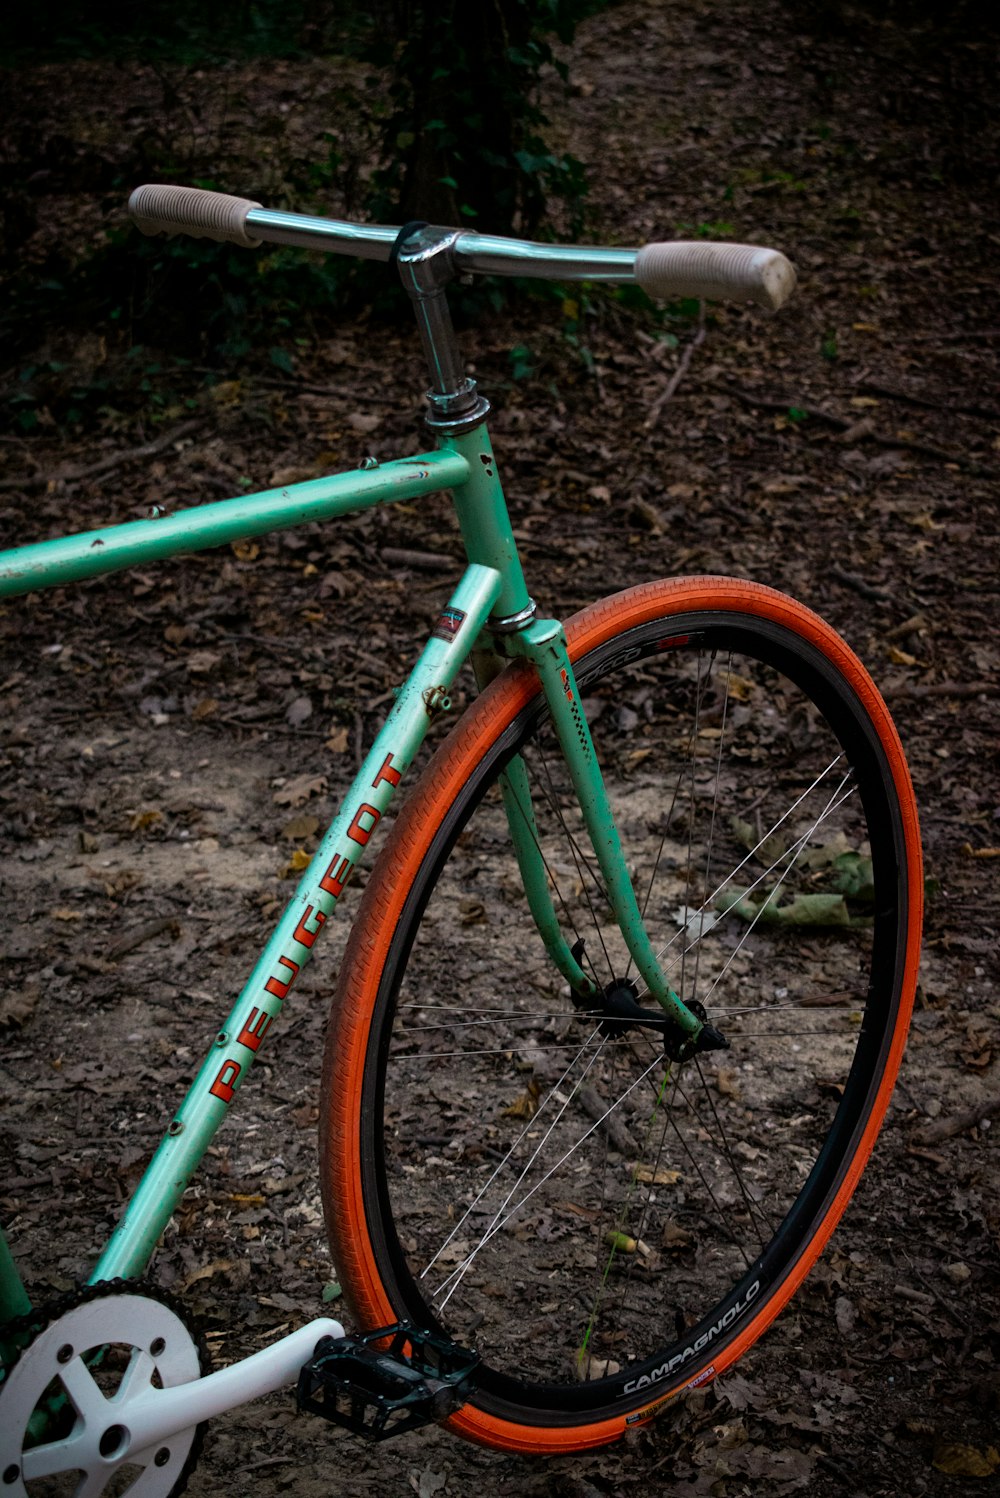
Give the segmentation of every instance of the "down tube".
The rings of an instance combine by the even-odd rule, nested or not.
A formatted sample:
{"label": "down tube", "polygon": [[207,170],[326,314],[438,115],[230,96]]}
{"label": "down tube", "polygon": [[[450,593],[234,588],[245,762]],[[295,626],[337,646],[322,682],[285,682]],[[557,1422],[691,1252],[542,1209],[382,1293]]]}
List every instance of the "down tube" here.
{"label": "down tube", "polygon": [[432,693],[440,699],[469,655],[499,593],[500,576],[493,568],[471,564],[441,617],[286,910],[182,1103],[91,1277],[91,1282],[139,1274],[145,1267],[182,1194],[248,1072],[298,974],[311,957],[313,946],[401,779],[424,739],[433,712]]}

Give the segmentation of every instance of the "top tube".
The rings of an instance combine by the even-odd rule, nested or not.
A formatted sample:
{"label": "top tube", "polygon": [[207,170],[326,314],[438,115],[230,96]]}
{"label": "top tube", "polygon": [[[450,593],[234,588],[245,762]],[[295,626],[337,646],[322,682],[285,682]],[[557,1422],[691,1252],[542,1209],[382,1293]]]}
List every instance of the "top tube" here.
{"label": "top tube", "polygon": [[[457,235],[450,252],[461,270],[501,275],[566,280],[598,280],[610,282],[634,281],[637,249],[538,243],[466,231]],[[399,226],[365,225],[254,207],[246,215],[246,228],[251,235],[271,243],[352,255],[376,261],[388,261],[399,235]]]}

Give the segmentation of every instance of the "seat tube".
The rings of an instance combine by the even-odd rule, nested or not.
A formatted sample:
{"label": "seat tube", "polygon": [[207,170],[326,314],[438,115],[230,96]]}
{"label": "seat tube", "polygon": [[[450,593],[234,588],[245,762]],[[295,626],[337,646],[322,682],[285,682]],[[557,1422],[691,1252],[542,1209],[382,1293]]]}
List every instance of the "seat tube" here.
{"label": "seat tube", "polygon": [[498,634],[517,629],[534,617],[535,607],[528,594],[486,424],[490,404],[478,393],[475,382],[467,376],[451,321],[445,290],[455,274],[453,250],[459,232],[425,225],[414,230],[400,243],[397,260],[401,279],[413,305],[431,383],[427,396],[429,410],[425,421],[440,446],[460,453],[467,465],[468,478],[452,490],[457,515],[469,561],[488,566],[501,575],[500,592],[488,625]]}

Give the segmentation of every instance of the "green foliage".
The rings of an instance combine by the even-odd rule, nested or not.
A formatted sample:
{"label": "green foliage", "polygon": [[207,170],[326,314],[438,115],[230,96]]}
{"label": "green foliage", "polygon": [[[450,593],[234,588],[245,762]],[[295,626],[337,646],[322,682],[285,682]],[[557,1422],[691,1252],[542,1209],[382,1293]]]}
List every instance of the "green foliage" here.
{"label": "green foliage", "polygon": [[89,328],[109,322],[130,342],[156,342],[181,357],[220,357],[232,361],[256,346],[268,347],[303,327],[303,319],[335,306],[351,268],[349,262],[282,249],[252,252],[233,246],[186,238],[143,238],[129,230],[109,232],[103,245],[57,281],[46,280],[26,289],[0,316],[0,336],[14,352],[34,336],[37,315],[63,314],[66,322]]}
{"label": "green foliage", "polygon": [[721,240],[731,237],[735,231],[734,225],[727,221],[706,221],[698,224],[682,223],[677,225],[676,234],[679,239],[703,238],[709,240]]}
{"label": "green foliage", "polygon": [[516,382],[523,382],[531,379],[536,371],[536,360],[533,351],[526,345],[518,343],[512,346],[508,353],[511,377]]}
{"label": "green foliage", "polygon": [[374,179],[373,215],[386,221],[413,219],[470,226],[492,233],[535,233],[553,199],[565,205],[570,232],[578,229],[587,185],[584,168],[574,156],[553,150],[544,140],[545,115],[538,96],[543,70],[552,69],[565,80],[566,67],[553,50],[551,38],[568,45],[582,16],[599,7],[591,0],[495,0],[491,5],[470,5],[467,0],[442,0],[436,4],[398,1],[390,7],[394,24],[388,34],[375,23],[360,41],[361,55],[372,65],[389,71],[392,110],[383,137],[385,163]]}
{"label": "green foliage", "polygon": [[[572,383],[599,376],[593,347],[606,340],[608,327],[615,328],[614,341],[630,341],[637,328],[654,333],[657,341],[672,350],[677,348],[701,315],[701,302],[686,298],[670,304],[654,303],[636,284],[609,285],[605,283],[577,282],[571,288],[534,279],[514,280],[505,284],[535,305],[530,319],[535,330],[532,345],[516,344],[507,352],[510,383],[541,382],[555,394],[564,381]],[[595,341],[594,332],[597,327],[605,329],[605,339]]]}
{"label": "green foliage", "polygon": [[76,366],[59,359],[40,359],[24,363],[16,372],[13,388],[0,404],[3,426],[16,433],[29,436],[46,428],[116,428],[126,407],[142,407],[154,423],[167,413],[196,407],[190,392],[190,361],[174,359],[165,364],[151,349],[136,344],[119,360],[107,359],[96,367]]}
{"label": "green foliage", "polygon": [[[157,406],[182,404],[193,383],[190,367],[219,364],[230,368],[250,356],[266,360],[273,373],[294,374],[292,348],[306,331],[316,337],[320,320],[335,318],[354,268],[351,262],[283,249],[253,252],[204,240],[147,238],[129,230],[110,233],[104,245],[56,281],[49,279],[27,287],[0,312],[0,336],[10,357],[23,360],[17,379],[3,403],[2,426],[29,434],[44,420],[61,426],[100,423],[109,407],[142,403],[155,414]],[[32,357],[40,325],[60,326],[64,336],[105,337],[107,361],[78,376],[61,359]]]}
{"label": "green foliage", "polygon": [[[566,68],[552,48],[570,42],[580,19],[609,0],[492,0],[487,6],[417,0],[376,0],[365,10],[351,0],[221,0],[209,7],[186,0],[148,0],[141,8],[122,0],[96,0],[83,8],[69,0],[39,0],[37,6],[6,11],[0,23],[0,55],[4,62],[83,56],[139,57],[150,63],[213,67],[228,58],[303,54],[332,46],[389,69],[388,89],[370,89],[371,110],[359,113],[360,148],[330,133],[321,159],[280,164],[280,202],[300,211],[327,211],[331,198],[345,204],[340,212],[392,221],[418,217],[500,231],[534,232],[555,204],[563,231],[578,228],[587,186],[582,164],[547,144],[539,81],[550,70],[565,78]],[[315,337],[353,294],[378,313],[399,311],[399,283],[379,267],[285,249],[246,250],[187,237],[144,239],[131,229],[114,231],[77,260],[68,245],[53,243],[47,264],[22,260],[18,249],[32,225],[33,191],[27,165],[22,176],[7,174],[12,200],[24,207],[22,232],[9,209],[3,255],[9,295],[0,311],[0,337],[21,376],[5,401],[6,424],[24,432],[48,423],[101,423],[119,398],[176,406],[192,368],[252,358],[269,362],[272,374],[293,374],[295,335]],[[121,202],[130,180],[184,180],[208,189],[233,187],[206,175],[220,165],[207,154],[180,167],[173,138],[153,132],[136,145],[135,159],[93,151],[87,170],[108,204]],[[486,280],[453,290],[453,313],[459,323],[508,298],[512,283]],[[107,353],[73,387],[59,360],[79,337],[103,340]],[[584,369],[593,364],[582,326],[588,303],[582,299],[578,315],[561,315],[563,341]],[[383,139],[383,165],[372,186],[361,166],[379,132]],[[514,379],[528,378],[535,366],[532,354],[512,360]],[[420,206],[407,212],[406,193],[421,193]],[[53,346],[39,333],[59,328]],[[160,350],[162,370],[144,351]],[[54,171],[76,165],[53,158]]]}

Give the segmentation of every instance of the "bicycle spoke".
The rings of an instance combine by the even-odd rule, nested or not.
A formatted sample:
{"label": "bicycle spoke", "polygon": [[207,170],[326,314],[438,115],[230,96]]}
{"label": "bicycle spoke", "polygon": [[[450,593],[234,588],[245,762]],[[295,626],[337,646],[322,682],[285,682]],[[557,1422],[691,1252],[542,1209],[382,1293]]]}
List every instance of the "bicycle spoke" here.
{"label": "bicycle spoke", "polygon": [[[470,1214],[500,1174],[504,1166],[513,1158],[520,1144],[528,1135],[528,1125],[510,1147],[503,1161],[497,1166],[489,1180],[482,1189],[425,1267],[423,1275],[436,1263],[444,1249],[450,1244]],[[585,1052],[586,1044],[577,1050],[576,1056],[559,1081],[564,1084],[576,1063]],[[596,1058],[596,1053],[584,1072],[584,1077]],[[558,1086],[549,1095],[553,1097],[557,1096]],[[589,1039],[593,1040],[597,1034],[596,1030]]]}
{"label": "bicycle spoke", "polygon": [[[778,889],[793,866],[796,858],[805,850],[809,840],[816,832],[824,819],[830,815],[842,803],[831,798],[825,809],[808,830],[787,850],[756,878],[744,892],[744,900],[769,877],[784,859],[791,858],[785,870],[779,878],[774,890],[770,892],[767,900],[762,903],[740,940],[740,947],[744,946],[750,933],[760,919],[763,912],[771,902]],[[667,965],[665,972],[670,973],[680,960],[683,985],[683,958],[697,945],[700,937],[692,941]],[[720,891],[716,892],[699,910],[693,913],[696,917],[706,912],[710,903],[714,900]],[[657,953],[658,958],[662,958],[677,938],[673,937]],[[732,906],[717,917],[716,925],[720,923],[732,914]],[[838,792],[848,780],[846,776],[838,788]],[[727,970],[736,954],[733,953],[727,964]],[[689,918],[682,930],[687,930],[691,922]],[[717,978],[709,995],[719,983]],[[849,793],[842,800],[848,799]],[[725,885],[719,888],[724,889]]]}
{"label": "bicycle spoke", "polygon": [[[702,1089],[717,1128],[722,1150],[735,1177],[749,1217],[753,1223],[757,1212],[762,1217],[767,1230],[773,1233],[774,1227],[761,1207],[752,1200],[734,1152],[728,1141],[725,1127],[714,1099],[706,1082],[700,1058],[696,1056],[692,1062],[702,1084]],[[761,1249],[765,1246],[766,1239],[761,1234],[760,1241]]]}
{"label": "bicycle spoke", "polygon": [[[620,1105],[624,1098],[632,1093],[659,1062],[655,1060],[648,1069],[633,1081],[627,1091],[597,1120],[579,1138],[541,1177],[508,1212],[504,1213],[516,1187],[512,1189],[490,1226],[476,1247],[445,1284],[462,1276],[474,1259],[486,1245],[524,1206],[551,1177],[559,1171],[575,1152]],[[447,1296],[437,1301],[443,1309],[455,1287],[454,1283]],[[526,1174],[526,1169],[518,1179],[517,1185],[521,1184]],[[529,1165],[540,1151],[536,1150]],[[436,1294],[438,1298],[443,1285]]]}

